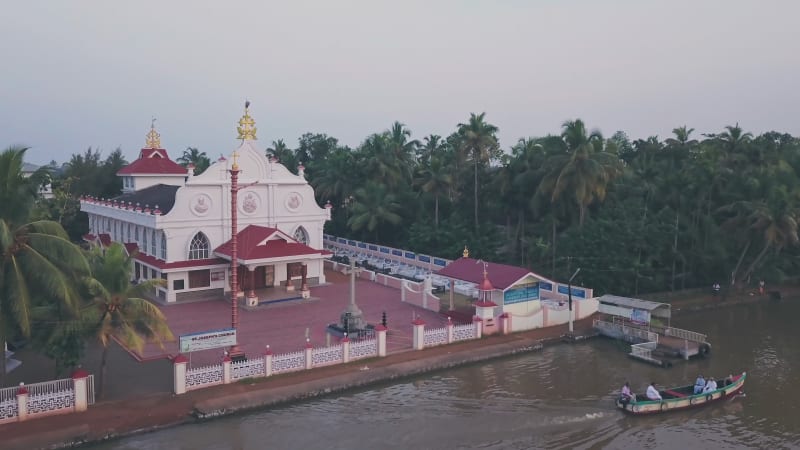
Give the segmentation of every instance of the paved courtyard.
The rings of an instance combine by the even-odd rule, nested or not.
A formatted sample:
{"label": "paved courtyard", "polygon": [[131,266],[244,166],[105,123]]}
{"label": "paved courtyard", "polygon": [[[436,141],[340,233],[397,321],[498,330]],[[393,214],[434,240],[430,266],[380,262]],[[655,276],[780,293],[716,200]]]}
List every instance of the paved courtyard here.
{"label": "paved courtyard", "polygon": [[[349,277],[337,272],[326,271],[327,285],[311,288],[312,299],[260,307],[256,310],[239,309],[238,342],[247,355],[261,355],[268,344],[275,354],[304,349],[307,331],[311,342],[315,347],[326,346],[326,326],[337,321],[349,301],[350,291]],[[384,310],[387,315],[387,349],[389,353],[410,350],[412,343],[412,319],[417,315],[430,326],[439,327],[444,325],[447,320],[443,315],[401,301],[401,291],[364,280],[356,280],[356,302],[368,323],[379,324]],[[176,338],[175,342],[166,343],[164,350],[153,344],[148,345],[139,357],[146,360],[170,357],[178,353],[177,337],[184,334],[228,328],[231,322],[230,302],[221,300],[165,306],[161,307]],[[224,348],[193,352],[190,357],[192,366],[217,363],[221,360]],[[338,342],[332,338],[331,343]]]}

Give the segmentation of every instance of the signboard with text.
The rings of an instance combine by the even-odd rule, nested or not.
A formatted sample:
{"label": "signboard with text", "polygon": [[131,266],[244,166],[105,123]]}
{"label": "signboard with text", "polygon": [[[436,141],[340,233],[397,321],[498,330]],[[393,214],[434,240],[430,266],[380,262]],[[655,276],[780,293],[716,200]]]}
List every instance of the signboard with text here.
{"label": "signboard with text", "polygon": [[538,283],[530,283],[530,284],[512,287],[504,292],[504,304],[508,305],[509,304],[518,303],[533,300],[539,300],[539,287]]}
{"label": "signboard with text", "polygon": [[232,328],[227,329],[217,330],[184,335],[179,336],[180,353],[186,353],[203,350],[226,347],[232,346],[236,344],[236,330]]}

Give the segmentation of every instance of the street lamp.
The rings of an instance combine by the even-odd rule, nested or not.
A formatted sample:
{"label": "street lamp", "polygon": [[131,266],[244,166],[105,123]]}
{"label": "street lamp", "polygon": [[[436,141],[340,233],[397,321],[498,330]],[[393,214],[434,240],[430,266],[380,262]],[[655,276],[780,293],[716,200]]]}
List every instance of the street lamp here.
{"label": "street lamp", "polygon": [[571,287],[571,283],[578,274],[582,268],[578,268],[568,280],[568,294],[569,316],[569,333],[572,334],[573,332],[573,311],[572,302]]}

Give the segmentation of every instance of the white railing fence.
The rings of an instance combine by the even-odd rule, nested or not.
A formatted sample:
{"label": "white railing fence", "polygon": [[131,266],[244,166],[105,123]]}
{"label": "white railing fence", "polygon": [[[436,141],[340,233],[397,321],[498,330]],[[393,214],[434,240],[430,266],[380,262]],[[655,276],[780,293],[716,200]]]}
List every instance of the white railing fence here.
{"label": "white railing fence", "polygon": [[263,376],[265,372],[264,359],[262,358],[257,358],[255,359],[251,359],[239,362],[233,362],[231,365],[231,378],[234,380]]}
{"label": "white railing fence", "polygon": [[378,356],[378,344],[377,339],[373,338],[371,339],[367,339],[351,342],[350,349],[349,358],[351,361],[361,359]]}
{"label": "white railing fence", "polygon": [[211,386],[223,383],[223,366],[219,364],[188,369],[186,372],[186,389],[189,390]]}
{"label": "white railing fence", "polygon": [[286,353],[274,356],[272,367],[273,374],[277,374],[301,370],[305,368],[305,351],[296,351],[294,352]]}
{"label": "white railing fence", "polygon": [[446,344],[448,343],[448,327],[443,327],[439,328],[425,329],[424,334],[423,342],[425,347]]}
{"label": "white railing fence", "polygon": [[342,344],[326,347],[314,348],[312,351],[312,367],[320,367],[335,364],[342,363],[344,359],[344,348]]}
{"label": "white railing fence", "polygon": [[462,325],[455,325],[453,328],[453,341],[470,340],[476,338],[476,333],[474,324],[464,324]]}
{"label": "white railing fence", "polygon": [[[94,404],[94,378],[92,374],[79,375],[74,378],[62,379],[4,388],[0,389],[0,423],[16,422],[52,414],[60,414],[84,411],[88,405]],[[84,394],[86,398],[77,398],[78,393]],[[77,389],[82,384],[85,388],[85,394],[84,389]]]}
{"label": "white railing fence", "polygon": [[687,330],[676,328],[669,327],[664,329],[664,334],[667,336],[675,337],[680,339],[684,339],[689,341],[701,343],[706,343],[707,335]]}

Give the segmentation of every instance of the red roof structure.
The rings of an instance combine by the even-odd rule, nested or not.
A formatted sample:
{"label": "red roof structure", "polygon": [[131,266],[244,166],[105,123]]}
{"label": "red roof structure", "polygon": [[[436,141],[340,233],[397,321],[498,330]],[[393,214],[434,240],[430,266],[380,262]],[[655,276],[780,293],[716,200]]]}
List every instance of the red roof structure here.
{"label": "red roof structure", "polygon": [[466,257],[462,257],[452,262],[444,268],[436,272],[438,275],[469,282],[481,286],[484,282],[484,265],[488,275],[488,280],[494,289],[505,290],[524,277],[530,274],[535,275],[527,269],[509,265],[487,262]]}
{"label": "red roof structure", "polygon": [[137,243],[132,242],[123,244],[129,255],[133,257],[135,261],[139,262],[158,269],[161,271],[173,269],[195,268],[199,268],[212,266],[229,265],[229,262],[220,258],[212,258],[192,260],[187,260],[168,262],[150,255],[139,252]]}
{"label": "red roof structure", "polygon": [[188,170],[170,159],[165,149],[141,149],[139,158],[117,172],[117,175],[181,175],[185,176],[188,175]]}
{"label": "red roof structure", "polygon": [[[237,234],[237,258],[241,261],[251,261],[285,257],[315,256],[322,257],[330,256],[331,252],[324,250],[318,250],[296,241],[276,228],[265,227],[254,225],[249,225]],[[230,261],[232,246],[230,240],[213,251],[216,254]]]}

